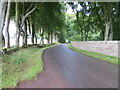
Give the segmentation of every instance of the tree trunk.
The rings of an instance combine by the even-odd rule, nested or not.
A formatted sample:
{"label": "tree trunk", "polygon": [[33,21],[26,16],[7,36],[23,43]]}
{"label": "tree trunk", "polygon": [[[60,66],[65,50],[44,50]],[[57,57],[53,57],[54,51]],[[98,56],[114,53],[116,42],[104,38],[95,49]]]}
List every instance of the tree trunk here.
{"label": "tree trunk", "polygon": [[110,26],[110,22],[108,21],[107,20],[105,25],[106,25],[105,37],[105,41],[108,41],[109,32]]}
{"label": "tree trunk", "polygon": [[85,16],[83,14],[83,29],[82,36],[84,42],[85,40],[85,32],[86,34],[85,25]]}
{"label": "tree trunk", "polygon": [[11,4],[10,0],[9,0],[7,8],[7,10],[5,22],[5,28],[4,26],[5,30],[4,28],[5,32],[5,46],[6,48],[10,48],[10,41],[9,28],[10,18],[10,14]]}
{"label": "tree trunk", "polygon": [[3,34],[3,30],[5,25],[5,15],[4,15],[2,28],[2,47],[6,46],[5,45],[5,38]]}
{"label": "tree trunk", "polygon": [[51,30],[51,43],[53,43],[53,34]]}
{"label": "tree trunk", "polygon": [[5,39],[3,33],[2,34],[2,47],[6,46],[5,45]]}
{"label": "tree trunk", "polygon": [[57,34],[55,34],[55,40],[58,41],[57,36]]}
{"label": "tree trunk", "polygon": [[10,19],[9,19],[6,27],[5,28],[6,32],[5,30],[5,46],[6,48],[10,48],[10,38],[9,31],[9,27]]}
{"label": "tree trunk", "polygon": [[23,15],[21,24],[21,28],[24,24],[25,20],[31,13],[35,11],[37,7],[35,6],[34,8],[24,15]]}
{"label": "tree trunk", "polygon": [[26,48],[27,44],[27,21],[25,20],[23,31],[24,32],[23,37],[23,46],[25,46]]}
{"label": "tree trunk", "polygon": [[37,35],[35,33],[35,41],[37,45]]}
{"label": "tree trunk", "polygon": [[105,37],[104,40],[106,41],[114,39],[113,38],[113,33],[112,20],[112,12],[113,6],[112,8],[112,3],[105,3],[104,6],[104,19],[106,20],[105,24],[106,28],[104,29],[106,29],[105,33]]}
{"label": "tree trunk", "polygon": [[31,34],[31,30],[30,23],[29,17],[27,20],[28,22],[28,26],[29,34]]}
{"label": "tree trunk", "polygon": [[40,44],[44,44],[44,28],[41,28],[41,37]]}
{"label": "tree trunk", "polygon": [[34,24],[32,24],[32,44],[34,44],[34,39],[35,33],[34,28]]}
{"label": "tree trunk", "polygon": [[43,27],[42,38],[41,36],[42,40],[41,38],[42,41],[42,44],[44,44],[44,29]]}
{"label": "tree trunk", "polygon": [[4,19],[6,6],[6,2],[3,1],[5,0],[0,0],[0,49],[3,45],[1,44],[3,44],[2,37],[2,28],[4,24]]}
{"label": "tree trunk", "polygon": [[41,27],[39,30],[39,36],[40,34],[39,40],[39,44],[41,44]]}
{"label": "tree trunk", "polygon": [[110,19],[110,30],[109,37],[109,41],[112,41],[113,39],[113,28],[112,23],[112,19]]}
{"label": "tree trunk", "polygon": [[105,31],[103,27],[102,30],[100,34],[100,38],[101,36],[100,40],[104,41],[104,40],[105,36],[104,38],[105,34],[104,36]]}
{"label": "tree trunk", "polygon": [[50,43],[50,34],[48,30],[48,43]]}
{"label": "tree trunk", "polygon": [[27,47],[27,21],[25,19],[25,44]]}
{"label": "tree trunk", "polygon": [[19,44],[20,34],[19,21],[19,2],[16,2],[15,5],[16,5],[15,8],[16,13],[15,17],[16,25],[16,47],[19,47]]}

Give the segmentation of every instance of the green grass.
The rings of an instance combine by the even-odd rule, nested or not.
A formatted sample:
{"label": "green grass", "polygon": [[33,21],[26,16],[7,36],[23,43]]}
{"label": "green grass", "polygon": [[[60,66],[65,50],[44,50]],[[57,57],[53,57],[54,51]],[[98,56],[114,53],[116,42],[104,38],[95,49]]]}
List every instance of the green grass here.
{"label": "green grass", "polygon": [[42,72],[43,67],[42,56],[43,53],[45,49],[46,49],[53,46],[52,44],[52,46],[48,46],[44,48],[40,48],[42,49],[35,47],[30,47],[26,49],[22,49],[12,54],[7,55],[3,55],[3,61],[2,70],[3,68],[2,73],[2,88],[16,87],[16,86],[19,81],[28,80],[32,79],[37,76],[38,73]]}
{"label": "green grass", "polygon": [[118,60],[120,60],[120,59],[117,58],[119,57],[105,55],[100,53],[88,51],[79,49],[74,47],[69,43],[68,42],[68,47],[82,54],[90,56],[96,58],[106,61],[111,63],[119,65],[118,64]]}

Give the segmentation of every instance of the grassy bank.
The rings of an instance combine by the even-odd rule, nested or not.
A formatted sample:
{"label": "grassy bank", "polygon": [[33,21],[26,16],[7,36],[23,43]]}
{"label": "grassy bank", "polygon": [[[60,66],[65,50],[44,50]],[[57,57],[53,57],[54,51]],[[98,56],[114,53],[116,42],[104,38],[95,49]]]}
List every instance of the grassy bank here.
{"label": "grassy bank", "polygon": [[106,61],[111,63],[119,65],[118,64],[118,60],[120,60],[120,59],[117,58],[119,57],[105,55],[100,53],[88,51],[79,49],[74,47],[69,43],[68,46],[70,48],[82,54],[83,54],[96,58]]}
{"label": "grassy bank", "polygon": [[3,61],[2,70],[2,88],[13,87],[15,87],[19,81],[25,80],[29,80],[34,78],[37,74],[38,72],[39,74],[42,70],[43,66],[42,57],[42,55],[45,49],[46,49],[53,46],[53,45],[51,46],[47,46],[43,48],[39,48],[34,46],[33,47],[29,47],[25,49],[22,49],[18,51],[11,54],[3,55],[3,58],[2,63]]}

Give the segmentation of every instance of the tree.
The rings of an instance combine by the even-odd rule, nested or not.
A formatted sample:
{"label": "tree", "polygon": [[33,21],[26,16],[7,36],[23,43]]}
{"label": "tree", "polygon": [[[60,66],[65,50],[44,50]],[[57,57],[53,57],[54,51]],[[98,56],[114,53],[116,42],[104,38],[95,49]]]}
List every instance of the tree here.
{"label": "tree", "polygon": [[3,1],[5,0],[0,0],[0,19],[1,17],[0,22],[0,48],[1,48],[3,43],[2,38],[2,34],[4,23],[4,19],[6,7],[6,2]]}
{"label": "tree", "polygon": [[10,48],[10,42],[9,29],[10,17],[10,13],[11,5],[11,1],[9,0],[8,2],[6,16],[4,29],[5,31],[5,46],[6,48]]}
{"label": "tree", "polygon": [[[69,6],[73,9],[74,13],[76,16],[76,20],[74,22],[74,26],[77,33],[77,30],[81,32],[78,33],[80,33],[80,37],[79,37],[82,41],[85,40],[85,41],[88,40],[114,40],[116,36],[117,39],[120,34],[118,29],[117,29],[119,25],[118,26],[119,19],[118,14],[119,10],[118,6],[119,8],[119,3],[113,2],[103,2],[105,3],[101,2],[68,2]],[[78,6],[80,7],[82,8],[78,8]],[[72,32],[74,31],[69,30]]]}
{"label": "tree", "polygon": [[19,2],[15,2],[15,8],[16,16],[15,14],[16,27],[16,47],[19,47],[19,43],[20,33],[19,20],[20,16],[19,9],[20,11],[19,6]]}
{"label": "tree", "polygon": [[[62,29],[64,27],[63,23],[64,25],[64,19],[65,21],[64,16],[62,10],[61,10],[63,6],[62,7],[61,3],[57,2],[46,2],[41,5],[43,6],[39,6],[37,10],[36,9],[35,14],[34,13],[31,14],[34,14],[33,17],[37,17],[35,18],[34,18],[36,22],[34,23],[35,25],[34,24],[35,28],[35,29],[36,34],[39,30],[40,34],[41,40],[40,42],[44,43],[44,39],[47,39],[50,44],[50,41],[53,42],[53,39],[57,29],[56,28]],[[53,21],[55,22],[50,22]]]}
{"label": "tree", "polygon": [[113,40],[113,31],[112,20],[111,16],[112,18],[112,3],[104,3],[104,12],[105,24],[106,28],[105,35],[105,41],[109,40]]}

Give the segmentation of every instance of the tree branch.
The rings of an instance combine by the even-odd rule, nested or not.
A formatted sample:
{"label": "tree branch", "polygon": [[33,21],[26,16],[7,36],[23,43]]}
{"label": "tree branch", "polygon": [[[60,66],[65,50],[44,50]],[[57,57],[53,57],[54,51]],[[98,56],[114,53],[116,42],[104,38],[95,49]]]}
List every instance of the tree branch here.
{"label": "tree branch", "polygon": [[27,14],[23,16],[21,26],[22,27],[24,23],[26,18],[33,12],[36,10],[37,6],[35,6],[32,10],[27,13],[25,13]]}

